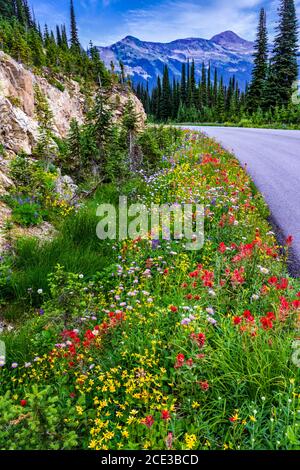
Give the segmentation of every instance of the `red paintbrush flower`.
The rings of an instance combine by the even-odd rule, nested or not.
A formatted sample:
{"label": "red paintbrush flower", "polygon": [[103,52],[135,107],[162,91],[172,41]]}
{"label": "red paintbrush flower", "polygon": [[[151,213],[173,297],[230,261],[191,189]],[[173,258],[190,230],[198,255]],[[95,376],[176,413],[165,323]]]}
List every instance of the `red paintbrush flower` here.
{"label": "red paintbrush flower", "polygon": [[205,334],[201,333],[195,334],[197,333],[192,333],[190,336],[191,339],[195,342],[196,342],[199,347],[199,348],[203,348],[205,344],[206,338]]}
{"label": "red paintbrush flower", "polygon": [[206,391],[210,390],[209,389],[209,383],[206,381],[200,381],[199,383],[201,390]]}
{"label": "red paintbrush flower", "polygon": [[224,242],[221,242],[219,245],[219,251],[220,253],[224,253],[226,250],[226,246]]}
{"label": "red paintbrush flower", "polygon": [[150,415],[148,416],[142,420],[142,425],[143,423],[146,427],[150,428],[152,427],[154,423],[154,419],[153,416]]}
{"label": "red paintbrush flower", "polygon": [[171,417],[171,416],[168,410],[162,410],[161,414],[161,418],[166,421],[172,418]]}
{"label": "red paintbrush flower", "polygon": [[174,367],[177,368],[179,368],[183,366],[184,365],[185,357],[182,353],[181,353],[177,355],[176,360]]}

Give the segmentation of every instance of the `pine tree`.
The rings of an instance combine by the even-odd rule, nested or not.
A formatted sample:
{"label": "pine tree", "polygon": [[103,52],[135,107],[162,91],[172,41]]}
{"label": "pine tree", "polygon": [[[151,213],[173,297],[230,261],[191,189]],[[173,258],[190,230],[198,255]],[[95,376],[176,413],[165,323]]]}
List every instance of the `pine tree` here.
{"label": "pine tree", "polygon": [[81,143],[81,139],[80,128],[77,119],[72,119],[70,123],[70,127],[68,135],[67,144],[67,164],[68,170],[72,173],[81,172],[82,168],[82,164]]}
{"label": "pine tree", "polygon": [[213,94],[212,98],[212,102],[213,106],[216,106],[218,93],[218,72],[216,67],[215,66],[214,77]]}
{"label": "pine tree", "polygon": [[207,100],[208,106],[211,106],[212,102],[212,97],[211,80],[211,64],[209,61],[209,65],[207,75]]}
{"label": "pine tree", "polygon": [[167,121],[169,117],[171,117],[172,113],[171,108],[172,103],[171,98],[171,90],[169,78],[169,71],[167,66],[164,67],[163,77],[162,92],[161,99],[160,112],[160,116],[163,121]]}
{"label": "pine tree", "polygon": [[33,65],[37,67],[41,67],[45,65],[45,56],[42,43],[39,34],[35,29],[31,29],[29,35],[28,39],[28,43],[30,47]]}
{"label": "pine tree", "polygon": [[218,122],[224,122],[225,114],[225,92],[223,82],[223,77],[221,77],[218,93],[217,105],[216,109],[217,119]]}
{"label": "pine tree", "polygon": [[71,40],[71,46],[74,50],[78,50],[80,49],[80,45],[78,31],[76,18],[73,0],[71,0],[70,5],[70,20]]}
{"label": "pine tree", "polygon": [[294,0],[281,0],[281,4],[279,10],[279,23],[277,27],[277,35],[274,44],[273,55],[271,62],[270,80],[268,84],[270,88],[269,92],[270,106],[287,106],[291,98],[293,83],[297,80],[298,74],[297,58],[298,42],[298,25]]}
{"label": "pine tree", "polygon": [[136,135],[138,131],[139,115],[136,113],[134,105],[130,98],[127,102],[123,113],[122,124],[126,134],[128,144],[129,156],[129,168],[132,169],[133,163],[132,159],[133,157],[134,140]]}
{"label": "pine tree", "polygon": [[23,7],[25,19],[26,26],[31,27],[33,27],[33,23],[32,16],[29,5],[28,4],[27,0],[23,0]]}
{"label": "pine tree", "polygon": [[266,90],[268,66],[268,38],[266,22],[266,13],[263,7],[260,12],[259,23],[257,37],[255,44],[254,63],[254,67],[252,73],[252,79],[248,95],[248,107],[249,111],[254,112],[256,111],[258,107],[265,107]]}
{"label": "pine tree", "polygon": [[112,110],[107,97],[103,92],[101,88],[99,88],[96,98],[94,107],[89,115],[89,126],[95,146],[96,150],[90,159],[93,167],[92,170],[95,175],[100,173],[104,176],[108,155],[107,151],[112,134],[113,123],[112,122]]}
{"label": "pine tree", "polygon": [[206,107],[207,105],[207,79],[206,70],[204,62],[202,64],[202,73],[200,87],[200,104],[202,108]]}
{"label": "pine tree", "polygon": [[62,47],[62,39],[60,27],[57,24],[56,27],[56,42],[59,47]]}
{"label": "pine tree", "polygon": [[182,63],[181,83],[181,85],[180,97],[182,104],[186,104],[187,96],[186,77],[186,67],[185,63]]}
{"label": "pine tree", "polygon": [[64,24],[61,29],[62,48],[66,50],[67,50],[69,46],[68,47],[68,42],[66,30],[66,26]]}
{"label": "pine tree", "polygon": [[125,75],[125,68],[124,64],[120,59],[119,63],[121,74],[120,73],[121,83],[124,84],[126,80]]}
{"label": "pine tree", "polygon": [[34,150],[34,154],[43,161],[47,163],[47,168],[55,160],[56,156],[56,147],[53,140],[53,114],[50,108],[47,100],[38,85],[34,85],[35,107],[35,111],[39,126],[39,135],[37,144]]}
{"label": "pine tree", "polygon": [[196,105],[197,101],[196,90],[195,68],[195,62],[193,59],[191,67],[190,80],[190,97],[189,102],[190,100],[191,105]]}
{"label": "pine tree", "polygon": [[13,0],[0,0],[0,16],[2,16],[6,18],[11,18],[14,14],[14,4]]}
{"label": "pine tree", "polygon": [[17,18],[20,23],[25,26],[27,23],[26,15],[23,2],[22,0],[16,0],[16,1],[15,5]]}
{"label": "pine tree", "polygon": [[89,55],[91,62],[91,67],[94,80],[101,86],[109,86],[111,83],[110,75],[106,69],[100,57],[99,51],[96,46],[95,47],[91,41],[90,44]]}

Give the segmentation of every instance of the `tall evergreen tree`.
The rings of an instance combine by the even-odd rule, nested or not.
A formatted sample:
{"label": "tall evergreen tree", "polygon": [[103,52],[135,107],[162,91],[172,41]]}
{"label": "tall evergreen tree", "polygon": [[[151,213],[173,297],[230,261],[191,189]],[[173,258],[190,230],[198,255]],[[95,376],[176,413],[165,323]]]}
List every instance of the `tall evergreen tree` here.
{"label": "tall evergreen tree", "polygon": [[23,25],[27,25],[26,13],[25,12],[24,5],[22,0],[16,0],[15,5],[16,13],[18,21]]}
{"label": "tall evergreen tree", "polygon": [[62,47],[62,48],[66,50],[67,50],[69,46],[68,47],[68,42],[66,30],[66,26],[64,25],[62,25],[61,30]]}
{"label": "tall evergreen tree", "polygon": [[215,66],[214,77],[213,93],[212,100],[213,106],[215,106],[217,102],[218,90],[218,72],[216,67]]}
{"label": "tall evergreen tree", "polygon": [[187,96],[186,71],[186,64],[184,63],[182,63],[181,83],[180,97],[182,104],[186,105]]}
{"label": "tall evergreen tree", "polygon": [[248,95],[248,108],[251,112],[255,112],[259,107],[263,108],[265,106],[266,90],[268,67],[268,38],[266,22],[266,13],[263,7],[260,12],[258,29],[256,42],[255,42],[254,65],[252,73],[252,79]]}
{"label": "tall evergreen tree", "polygon": [[204,62],[202,64],[202,74],[200,88],[200,98],[202,108],[207,106],[207,79],[206,70]]}
{"label": "tall evergreen tree", "polygon": [[209,65],[207,75],[207,101],[209,106],[211,106],[212,102],[212,97],[211,80],[211,64],[209,61]]}
{"label": "tall evergreen tree", "polygon": [[78,32],[76,17],[75,12],[74,4],[73,0],[71,0],[70,5],[70,21],[71,41],[71,47],[76,50],[76,49],[79,50],[80,48],[80,44]]}
{"label": "tall evergreen tree", "polygon": [[190,105],[194,105],[197,103],[196,88],[195,68],[195,61],[193,60],[192,62],[190,76],[190,97],[189,99]]}
{"label": "tall evergreen tree", "polygon": [[77,120],[73,118],[70,123],[70,128],[68,133],[67,146],[67,156],[66,154],[67,161],[67,165],[72,174],[75,172],[80,174],[82,167],[82,160],[81,143],[80,128]]}
{"label": "tall evergreen tree", "polygon": [[57,24],[56,29],[56,41],[58,46],[61,47],[62,47],[62,40],[60,27]]}
{"label": "tall evergreen tree", "polygon": [[14,6],[14,1],[12,0],[0,0],[0,16],[2,16],[6,18],[11,18],[14,14],[15,13]]}
{"label": "tall evergreen tree", "polygon": [[270,88],[269,93],[270,105],[275,106],[287,106],[291,98],[293,83],[297,80],[298,74],[297,58],[298,44],[298,25],[294,0],[281,0],[281,4],[279,10],[279,23],[277,27],[277,35],[274,44],[273,55],[271,62],[270,81],[268,85]]}
{"label": "tall evergreen tree", "polygon": [[162,92],[160,110],[160,115],[162,120],[166,121],[172,114],[171,106],[172,104],[171,94],[171,90],[169,78],[169,71],[167,66],[165,66],[164,69],[163,75]]}

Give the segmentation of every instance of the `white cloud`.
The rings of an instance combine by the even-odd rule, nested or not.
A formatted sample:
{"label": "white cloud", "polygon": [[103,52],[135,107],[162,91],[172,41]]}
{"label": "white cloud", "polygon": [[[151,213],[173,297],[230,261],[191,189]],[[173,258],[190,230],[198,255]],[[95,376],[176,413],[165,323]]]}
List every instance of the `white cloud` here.
{"label": "white cloud", "polygon": [[261,0],[233,0],[229,3],[221,0],[215,0],[205,5],[198,4],[192,1],[185,2],[180,0],[174,1],[167,0],[167,1],[155,7],[144,9],[132,10],[126,13],[125,18],[128,34],[133,35],[145,40],[155,41],[159,40],[164,41],[170,41],[177,38],[190,37],[204,37],[209,38],[215,34],[225,30],[232,30],[244,37],[254,39],[257,22],[257,13],[253,7],[262,3]]}

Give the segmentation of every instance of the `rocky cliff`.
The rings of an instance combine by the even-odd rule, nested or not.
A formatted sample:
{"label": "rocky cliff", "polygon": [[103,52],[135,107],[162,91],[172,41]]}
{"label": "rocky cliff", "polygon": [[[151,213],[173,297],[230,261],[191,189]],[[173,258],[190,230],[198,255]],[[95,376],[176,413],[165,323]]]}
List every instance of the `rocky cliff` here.
{"label": "rocky cliff", "polygon": [[[73,117],[80,123],[84,121],[85,107],[85,97],[80,90],[80,86],[77,82],[70,80],[64,80],[62,90],[50,84],[47,79],[36,75],[4,53],[0,51],[0,142],[8,153],[16,153],[21,150],[30,153],[37,139],[38,129],[35,112],[34,85],[38,85],[47,99],[54,116],[54,131],[61,137],[65,137],[69,128],[70,121]],[[116,86],[112,91],[111,100],[117,104],[115,116],[118,120],[122,115],[125,104],[130,96],[135,104],[137,112],[140,116],[140,125],[143,127],[146,117],[143,106],[135,96]]]}
{"label": "rocky cliff", "polygon": [[[67,135],[71,119],[75,118],[79,123],[83,123],[87,108],[85,95],[81,92],[79,84],[75,81],[63,79],[59,87],[51,84],[46,78],[38,76],[0,50],[0,196],[6,193],[13,184],[8,175],[8,167],[10,159],[21,150],[30,154],[37,141],[38,135],[38,125],[36,115],[34,86],[38,85],[48,102],[53,114],[54,132],[63,139]],[[122,117],[125,105],[130,98],[134,104],[139,118],[139,124],[140,128],[144,127],[146,116],[144,109],[140,101],[129,91],[116,84],[110,92],[110,100],[114,108],[114,122],[119,121]],[[3,231],[4,226],[10,215],[10,209],[0,202],[0,253],[5,243],[5,237]]]}

